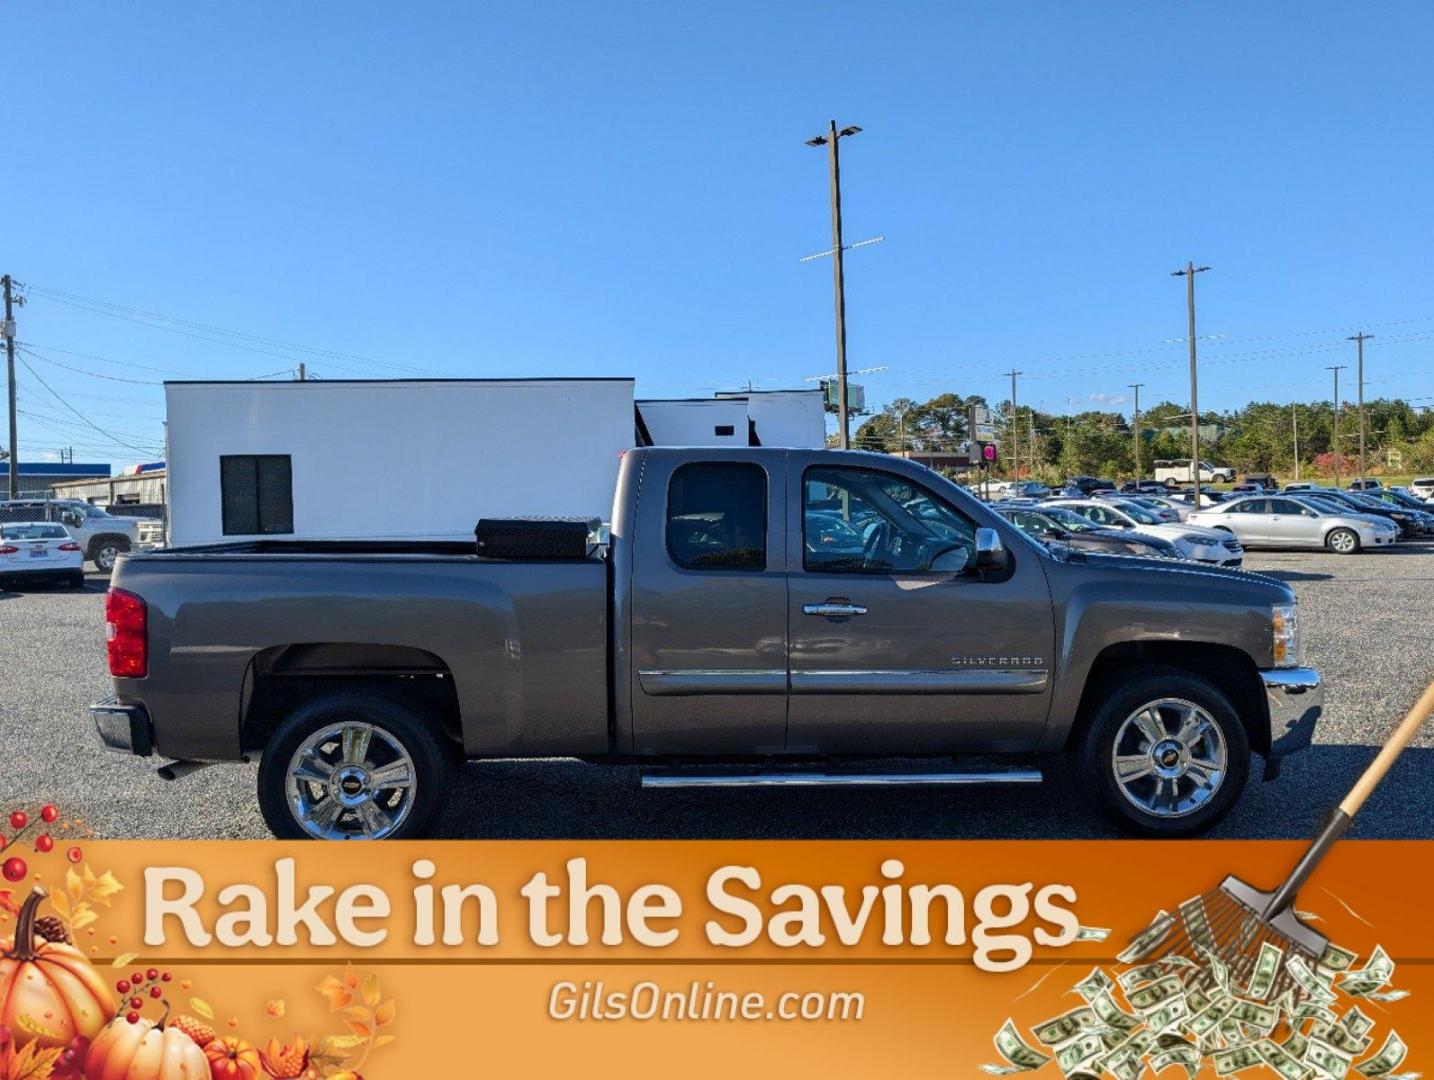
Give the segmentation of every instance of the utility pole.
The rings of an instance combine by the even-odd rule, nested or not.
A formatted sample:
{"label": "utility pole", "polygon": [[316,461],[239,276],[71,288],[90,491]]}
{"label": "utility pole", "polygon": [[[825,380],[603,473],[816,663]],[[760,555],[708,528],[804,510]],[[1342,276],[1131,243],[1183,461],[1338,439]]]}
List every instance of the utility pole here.
{"label": "utility pole", "polygon": [[839,130],[832,119],[827,135],[814,137],[805,142],[810,146],[827,146],[828,152],[834,276],[839,445],[841,449],[849,449],[849,424],[844,293],[844,277],[839,152],[839,139],[859,133],[863,129],[852,124]]}
{"label": "utility pole", "polygon": [[306,381],[306,364],[303,362],[299,362],[297,370],[297,375],[298,381]]}
{"label": "utility pole", "polygon": [[6,273],[0,280],[3,284],[4,317],[3,330],[6,345],[7,363],[9,455],[8,468],[8,497],[12,500],[18,499],[18,474],[19,468],[16,403],[17,399],[15,368],[15,329],[13,315],[12,278]]}
{"label": "utility pole", "polygon": [[1363,392],[1364,388],[1364,375],[1363,352],[1364,341],[1374,337],[1361,331],[1359,333],[1346,339],[1357,342],[1357,380],[1358,384],[1357,391],[1359,434],[1359,469],[1361,482],[1365,480],[1366,468],[1366,452],[1365,437],[1366,433]]}
{"label": "utility pole", "polygon": [[1298,405],[1292,402],[1291,407],[1293,438],[1294,460],[1293,466],[1294,468],[1294,479],[1297,483],[1300,479],[1300,460],[1298,436]]}
{"label": "utility pole", "polygon": [[1209,270],[1208,266],[1196,267],[1190,260],[1185,269],[1172,272],[1172,276],[1186,277],[1187,297],[1189,369],[1190,378],[1191,466],[1194,489],[1193,505],[1197,511],[1201,508],[1201,497],[1199,459],[1199,428],[1195,290],[1195,274]]}
{"label": "utility pole", "polygon": [[1334,400],[1333,423],[1334,477],[1336,490],[1340,487],[1340,457],[1339,434],[1340,401],[1339,392],[1339,371],[1348,369],[1344,364],[1326,367],[1333,372]]}
{"label": "utility pole", "polygon": [[1145,384],[1128,384],[1134,390],[1134,408],[1133,413],[1134,435],[1134,460],[1135,480],[1138,491],[1141,478],[1140,448],[1141,442],[1140,419],[1139,391]]}
{"label": "utility pole", "polygon": [[1011,415],[1010,426],[1012,465],[1013,478],[1019,483],[1019,445],[1017,419],[1017,376],[1024,373],[1013,368],[1009,373],[1011,381]]}

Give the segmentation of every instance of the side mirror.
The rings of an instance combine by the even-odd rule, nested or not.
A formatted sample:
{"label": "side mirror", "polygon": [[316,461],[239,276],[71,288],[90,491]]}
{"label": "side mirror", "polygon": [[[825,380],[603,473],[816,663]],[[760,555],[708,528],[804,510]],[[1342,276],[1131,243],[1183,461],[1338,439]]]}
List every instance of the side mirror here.
{"label": "side mirror", "polygon": [[1009,564],[1009,556],[998,533],[994,529],[987,527],[977,528],[975,540],[975,549],[973,567],[978,573],[992,573],[1004,571]]}

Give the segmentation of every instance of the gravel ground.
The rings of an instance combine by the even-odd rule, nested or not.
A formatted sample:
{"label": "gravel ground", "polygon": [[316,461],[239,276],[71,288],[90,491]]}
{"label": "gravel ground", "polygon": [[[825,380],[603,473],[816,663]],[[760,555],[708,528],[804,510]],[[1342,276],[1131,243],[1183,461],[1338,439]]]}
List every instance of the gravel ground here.
{"label": "gravel ground", "polygon": [[[640,791],[635,769],[606,769],[566,763],[468,765],[438,826],[444,836],[480,838],[901,838],[1105,837],[1114,833],[1077,801],[1058,762],[1040,787],[885,790]],[[85,706],[109,692],[104,667],[103,578],[92,577],[85,591],[0,592],[0,808],[55,801],[104,837],[267,837],[254,802],[254,766],[219,766],[170,785],[151,774],[152,762],[103,753],[93,741]],[[1280,779],[1267,785],[1256,778],[1214,837],[1306,837],[1368,762],[1375,748],[1434,674],[1434,542],[1347,558],[1317,553],[1253,553],[1247,566],[1287,581],[1301,597],[1306,660],[1321,669],[1327,686],[1326,711],[1313,749],[1288,759]],[[1372,838],[1434,838],[1434,729],[1422,733],[1356,822],[1354,835]]]}

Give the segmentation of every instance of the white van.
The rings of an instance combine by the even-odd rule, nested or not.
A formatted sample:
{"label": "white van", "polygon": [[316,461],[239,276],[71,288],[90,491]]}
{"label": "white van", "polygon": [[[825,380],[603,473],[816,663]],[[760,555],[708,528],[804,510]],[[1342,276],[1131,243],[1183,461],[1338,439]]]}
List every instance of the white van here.
{"label": "white van", "polygon": [[1434,502],[1434,476],[1415,477],[1409,485],[1409,491],[1415,496],[1427,502]]}
{"label": "white van", "polygon": [[[1174,483],[1191,483],[1191,467],[1189,459],[1159,460],[1155,461],[1154,478],[1155,482]],[[1235,478],[1235,470],[1231,467],[1217,466],[1201,460],[1199,464],[1199,480],[1203,483],[1233,482]]]}

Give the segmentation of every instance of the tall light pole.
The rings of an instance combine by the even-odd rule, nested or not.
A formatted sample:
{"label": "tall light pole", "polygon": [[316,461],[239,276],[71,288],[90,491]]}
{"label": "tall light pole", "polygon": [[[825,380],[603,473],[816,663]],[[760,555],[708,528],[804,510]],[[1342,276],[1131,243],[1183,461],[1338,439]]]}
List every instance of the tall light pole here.
{"label": "tall light pole", "polygon": [[1344,365],[1326,366],[1333,374],[1333,425],[1334,477],[1336,490],[1340,485],[1340,458],[1339,435],[1340,402],[1339,389],[1339,372],[1348,368]]}
{"label": "tall light pole", "polygon": [[1011,414],[1010,425],[1012,469],[1014,479],[1019,483],[1019,448],[1017,418],[1017,376],[1024,373],[1013,368],[1009,373],[1011,381]]}
{"label": "tall light pole", "polygon": [[1297,483],[1300,479],[1300,461],[1298,435],[1298,407],[1297,403],[1292,403],[1291,408],[1293,439],[1293,457],[1294,479]]}
{"label": "tall light pole", "polygon": [[1128,384],[1134,390],[1134,409],[1133,413],[1134,433],[1134,460],[1135,480],[1138,491],[1141,478],[1140,449],[1140,417],[1139,390],[1146,384]]}
{"label": "tall light pole", "polygon": [[849,419],[847,379],[842,226],[839,153],[839,139],[859,133],[862,129],[854,124],[838,129],[835,120],[831,120],[827,134],[814,137],[805,142],[810,146],[827,146],[828,150],[834,276],[839,442],[840,449],[849,449]]}
{"label": "tall light pole", "polygon": [[1189,260],[1184,269],[1173,272],[1171,276],[1180,276],[1186,279],[1188,327],[1189,372],[1190,376],[1191,469],[1194,486],[1194,508],[1199,511],[1201,504],[1199,457],[1199,426],[1195,295],[1195,274],[1209,270],[1208,266],[1197,267]]}
{"label": "tall light pole", "polygon": [[6,273],[0,281],[3,285],[4,320],[2,329],[5,341],[7,362],[9,457],[7,468],[8,480],[8,498],[12,500],[18,499],[18,473],[19,469],[16,406],[17,400],[14,357],[15,353],[15,330],[13,316],[12,278]]}
{"label": "tall light pole", "polygon": [[1361,331],[1359,333],[1346,339],[1357,342],[1357,391],[1359,434],[1359,461],[1360,481],[1364,481],[1366,472],[1365,419],[1363,394],[1364,384],[1363,342],[1374,337]]}

